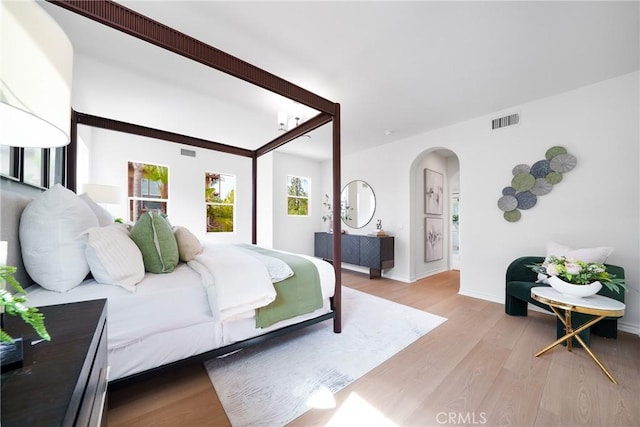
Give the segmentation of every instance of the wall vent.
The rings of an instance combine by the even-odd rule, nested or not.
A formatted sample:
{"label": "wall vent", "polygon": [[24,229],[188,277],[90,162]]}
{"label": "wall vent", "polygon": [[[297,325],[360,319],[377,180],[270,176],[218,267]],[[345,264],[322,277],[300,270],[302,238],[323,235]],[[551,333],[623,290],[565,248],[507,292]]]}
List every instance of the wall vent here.
{"label": "wall vent", "polygon": [[494,130],[509,126],[511,126],[519,124],[519,113],[515,113],[510,115],[495,119],[492,120],[492,130]]}
{"label": "wall vent", "polygon": [[180,154],[184,156],[195,157],[196,157],[196,153],[194,150],[182,149],[181,148]]}

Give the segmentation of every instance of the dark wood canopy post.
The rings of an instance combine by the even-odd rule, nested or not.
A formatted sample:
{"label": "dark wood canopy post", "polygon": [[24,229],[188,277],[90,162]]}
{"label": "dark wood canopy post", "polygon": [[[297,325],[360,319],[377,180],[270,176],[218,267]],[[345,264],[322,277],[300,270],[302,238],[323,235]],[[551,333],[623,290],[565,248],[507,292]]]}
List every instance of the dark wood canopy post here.
{"label": "dark wood canopy post", "polygon": [[78,121],[76,112],[72,110],[71,115],[70,142],[65,149],[65,172],[64,183],[66,187],[75,192],[77,191],[77,135],[78,127],[77,129]]}
{"label": "dark wood canopy post", "polygon": [[257,185],[258,163],[258,156],[254,155],[252,159],[252,244],[257,244]]}
{"label": "dark wood canopy post", "polygon": [[340,160],[340,104],[332,102],[303,88],[174,29],[110,0],[46,0],[53,4],[127,34],[275,93],[317,110],[319,114],[254,151],[187,136],[81,113],[72,112],[71,143],[67,151],[67,187],[76,190],[77,134],[77,124],[83,124],[175,142],[250,157],[252,161],[252,242],[257,243],[257,158],[333,120],[333,222],[334,236],[333,243],[335,278],[336,282],[333,301],[334,317],[334,332],[341,332],[341,238],[340,193],[341,189]]}
{"label": "dark wood canopy post", "polygon": [[[335,274],[336,288],[333,301],[334,305],[334,309],[337,314],[341,313],[341,215],[341,169],[340,108],[340,104],[335,104],[335,113],[333,119],[333,140],[332,153],[333,189],[333,228],[334,232],[333,237],[333,262]],[[334,333],[341,333],[341,316],[337,315],[334,319]]]}

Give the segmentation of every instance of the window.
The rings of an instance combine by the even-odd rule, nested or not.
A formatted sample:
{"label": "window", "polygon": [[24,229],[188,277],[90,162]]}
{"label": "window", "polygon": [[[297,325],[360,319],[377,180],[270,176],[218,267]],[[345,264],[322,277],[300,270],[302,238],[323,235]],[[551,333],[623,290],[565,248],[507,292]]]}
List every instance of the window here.
{"label": "window", "polygon": [[299,216],[308,216],[308,205],[310,181],[308,178],[293,176],[287,176],[288,194],[287,207],[288,215]]}
{"label": "window", "polygon": [[235,186],[236,180],[235,176],[217,173],[206,172],[205,175],[205,197],[207,221],[206,222],[206,232],[234,232],[234,224]]}
{"label": "window", "polygon": [[134,162],[128,162],[128,187],[129,209],[129,221],[137,221],[140,216],[148,211],[157,210],[166,216],[169,195],[168,180],[168,167],[164,166]]}
{"label": "window", "polygon": [[64,182],[64,172],[65,168],[64,159],[64,147],[58,147],[49,151],[49,169],[48,173],[49,178],[48,185],[50,187],[58,183],[63,184]]}
{"label": "window", "polygon": [[6,145],[0,145],[0,174],[24,183],[41,188],[49,188],[57,183],[66,184],[65,164],[66,152],[66,147],[50,148],[26,148],[14,147]]}
{"label": "window", "polygon": [[39,148],[24,148],[24,182],[35,186],[42,187],[44,186],[43,177],[43,162],[42,155],[44,150]]}
{"label": "window", "polygon": [[12,176],[12,170],[11,163],[12,165],[12,160],[11,156],[12,148],[6,145],[0,145],[0,173],[7,176]]}

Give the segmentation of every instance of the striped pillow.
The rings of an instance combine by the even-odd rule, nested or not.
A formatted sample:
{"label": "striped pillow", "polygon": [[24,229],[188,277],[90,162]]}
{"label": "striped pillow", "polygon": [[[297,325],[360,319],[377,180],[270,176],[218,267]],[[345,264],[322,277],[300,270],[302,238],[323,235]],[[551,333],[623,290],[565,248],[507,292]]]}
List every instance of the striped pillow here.
{"label": "striped pillow", "polygon": [[86,256],[92,273],[97,282],[120,286],[131,292],[135,292],[135,286],[144,279],[145,269],[141,252],[130,237],[128,227],[123,224],[113,224],[108,226],[92,228],[87,233],[88,237],[87,241]]}

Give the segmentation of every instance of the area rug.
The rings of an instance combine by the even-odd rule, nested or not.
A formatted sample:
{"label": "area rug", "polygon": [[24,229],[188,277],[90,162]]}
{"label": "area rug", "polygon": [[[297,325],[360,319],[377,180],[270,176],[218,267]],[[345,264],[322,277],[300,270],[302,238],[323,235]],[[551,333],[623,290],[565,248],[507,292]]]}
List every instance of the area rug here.
{"label": "area rug", "polygon": [[313,407],[323,406],[323,400],[345,387],[445,321],[444,318],[345,287],[342,299],[343,304],[342,333],[333,334],[331,321],[326,321],[225,357],[204,362],[210,379],[233,426],[283,426]]}

